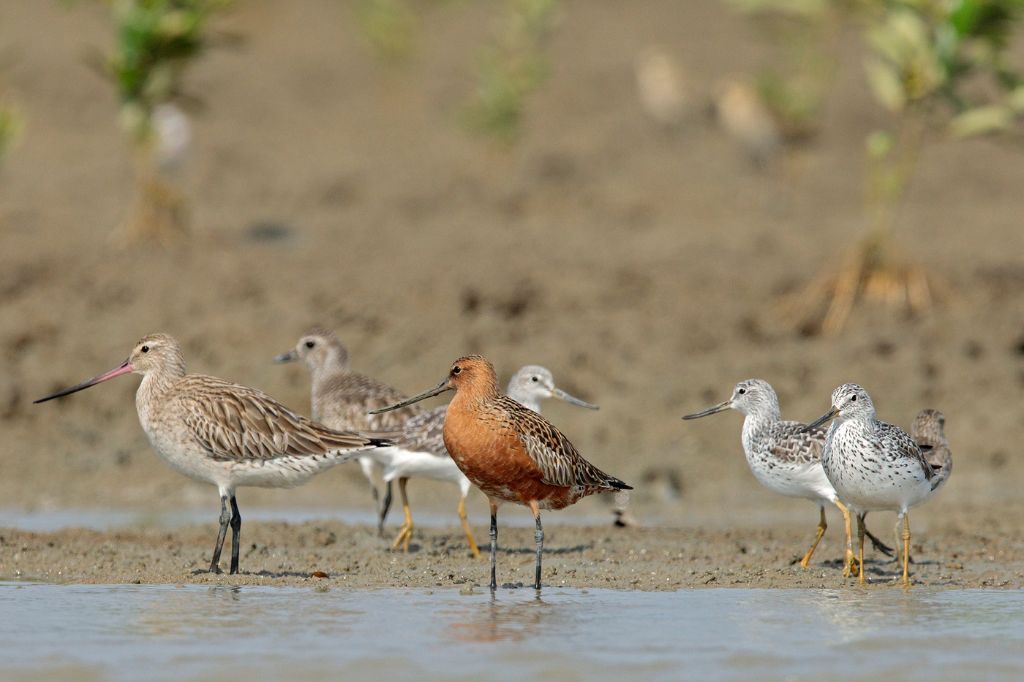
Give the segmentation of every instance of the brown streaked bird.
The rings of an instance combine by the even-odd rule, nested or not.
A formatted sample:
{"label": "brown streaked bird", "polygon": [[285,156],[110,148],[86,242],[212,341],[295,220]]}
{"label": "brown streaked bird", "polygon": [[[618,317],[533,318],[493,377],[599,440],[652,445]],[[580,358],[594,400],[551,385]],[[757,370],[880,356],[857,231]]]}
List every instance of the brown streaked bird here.
{"label": "brown streaked bird", "polygon": [[294,413],[263,392],[214,377],[187,373],[179,344],[168,334],[151,334],[140,339],[124,362],[106,373],[34,401],[38,403],[65,396],[130,372],[143,375],[135,397],[140,423],[154,449],[173,469],[191,478],[218,486],[221,503],[220,526],[209,571],[219,573],[219,561],[229,523],[232,529],[231,574],[238,573],[241,519],[234,491],[243,486],[286,488],[299,485],[314,475],[373,447],[387,447],[390,441],[350,432],[335,431]]}
{"label": "brown streaked bird", "polygon": [[535,588],[540,590],[543,543],[543,530],[540,509],[562,509],[591,494],[632,488],[622,481],[603,472],[583,458],[569,440],[544,418],[498,390],[496,373],[491,363],[478,354],[456,359],[445,379],[436,387],[407,400],[379,411],[397,409],[453,389],[455,395],[448,406],[443,431],[444,445],[463,473],[488,496],[490,507],[491,572],[490,587],[496,590],[497,510],[501,503],[510,502],[529,506],[534,515],[536,528]]}
{"label": "brown streaked bird", "polygon": [[[424,411],[418,406],[412,406],[390,413],[375,415],[369,414],[370,410],[386,406],[405,399],[406,395],[386,384],[351,369],[348,351],[332,330],[318,326],[310,329],[300,338],[293,349],[273,358],[278,363],[303,361],[311,373],[311,418],[333,429],[381,433],[389,436],[402,434],[406,422]],[[393,447],[369,451],[357,458],[361,469],[369,484],[378,516],[378,534],[383,535],[384,523],[392,502],[392,481],[385,481],[385,495],[381,497],[375,478],[375,465],[386,468],[395,453]]]}
{"label": "brown streaked bird", "polygon": [[[925,408],[918,413],[911,425],[910,436],[918,445],[925,459],[934,473],[932,489],[928,497],[933,496],[946,482],[951,474],[953,467],[951,449],[944,433],[945,415],[937,409]],[[898,520],[893,534],[897,537],[895,560],[899,563],[902,559],[899,549],[901,533]],[[908,562],[912,562],[913,558],[908,556]]]}

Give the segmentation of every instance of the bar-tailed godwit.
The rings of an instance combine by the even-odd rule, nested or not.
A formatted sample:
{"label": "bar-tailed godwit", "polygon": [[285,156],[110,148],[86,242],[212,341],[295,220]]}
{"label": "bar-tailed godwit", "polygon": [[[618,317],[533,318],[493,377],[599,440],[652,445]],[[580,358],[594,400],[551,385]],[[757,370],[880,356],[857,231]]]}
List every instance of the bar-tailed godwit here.
{"label": "bar-tailed godwit", "polygon": [[[401,432],[406,421],[423,411],[417,407],[412,406],[396,412],[376,416],[367,414],[370,410],[403,400],[406,396],[388,385],[351,369],[348,351],[333,331],[322,327],[314,327],[301,337],[293,349],[273,358],[280,363],[303,361],[311,373],[311,418],[333,429],[363,432]],[[383,535],[383,527],[392,499],[391,483],[386,481],[386,490],[382,499],[375,480],[375,464],[385,467],[393,450],[383,448],[368,452],[358,457],[361,469],[369,484],[378,516],[378,533]]]}
{"label": "bar-tailed godwit", "polygon": [[124,374],[135,373],[143,376],[136,395],[136,406],[141,425],[154,449],[173,469],[196,480],[218,486],[221,503],[220,526],[209,571],[220,572],[219,561],[229,523],[232,529],[231,574],[238,573],[241,519],[234,491],[243,486],[285,488],[299,485],[321,471],[349,459],[368,448],[391,445],[389,441],[326,428],[291,411],[261,391],[205,375],[187,374],[179,345],[169,334],[151,334],[139,340],[123,364],[84,382],[34,401],[39,403],[70,394]]}
{"label": "bar-tailed godwit", "polygon": [[[819,506],[820,518],[815,539],[809,549],[800,561],[800,566],[806,569],[827,528],[825,504],[834,504],[844,516],[846,539],[846,559],[843,574],[859,570],[853,560],[850,512],[840,500],[820,463],[826,433],[824,427],[806,431],[802,423],[782,420],[777,394],[769,382],[759,379],[750,379],[737,383],[729,399],[697,413],[684,416],[683,420],[690,420],[733,409],[745,415],[741,434],[742,445],[749,467],[757,480],[768,489],[783,495],[811,500]],[[891,555],[891,550],[871,535],[875,547]]]}
{"label": "bar-tailed godwit", "polygon": [[603,472],[583,458],[569,440],[540,415],[499,392],[494,368],[489,361],[476,354],[456,360],[445,379],[436,387],[381,411],[400,408],[452,389],[456,393],[447,409],[443,432],[444,445],[463,473],[488,496],[491,515],[491,588],[496,590],[497,509],[504,501],[527,505],[534,514],[536,529],[535,589],[540,589],[543,542],[543,530],[540,509],[561,509],[591,494],[631,488],[626,483]]}
{"label": "bar-tailed godwit", "polygon": [[828,431],[822,457],[823,468],[839,497],[858,517],[859,556],[861,561],[860,582],[865,583],[863,564],[864,524],[862,514],[874,510],[896,511],[903,526],[903,584],[909,588],[909,547],[910,541],[909,508],[926,499],[939,482],[932,468],[911,436],[897,426],[878,420],[872,400],[863,388],[855,384],[843,384],[832,393],[832,408],[804,429],[811,430],[835,418]]}

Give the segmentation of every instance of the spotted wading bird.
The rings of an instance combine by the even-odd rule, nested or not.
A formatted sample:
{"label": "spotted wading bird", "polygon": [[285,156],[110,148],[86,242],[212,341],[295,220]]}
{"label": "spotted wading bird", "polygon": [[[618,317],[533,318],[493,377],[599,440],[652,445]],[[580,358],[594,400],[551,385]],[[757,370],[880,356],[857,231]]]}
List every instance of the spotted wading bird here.
{"label": "spotted wading bird", "polygon": [[601,471],[582,457],[570,441],[540,415],[498,391],[496,374],[490,362],[478,354],[456,359],[445,379],[436,387],[402,402],[378,411],[397,409],[453,389],[455,395],[448,406],[443,429],[444,443],[452,458],[467,477],[487,495],[490,506],[491,574],[490,587],[496,590],[497,508],[505,501],[529,506],[535,517],[536,531],[535,589],[540,589],[543,542],[543,530],[540,509],[561,509],[591,494],[631,488],[627,484]]}
{"label": "spotted wading bird", "polygon": [[[864,515],[867,511],[886,510],[898,512],[897,524],[903,523],[903,584],[909,588],[909,547],[910,543],[909,508],[925,500],[941,482],[911,436],[897,426],[878,420],[872,400],[863,388],[855,384],[843,384],[832,393],[832,408],[804,429],[809,431],[833,419],[828,431],[822,457],[824,471],[841,499],[858,517],[859,556],[863,567]],[[860,574],[860,583],[865,583],[864,570]]]}
{"label": "spotted wading bird", "polygon": [[391,445],[386,440],[332,430],[292,412],[263,392],[206,375],[186,374],[185,363],[178,343],[167,334],[152,334],[141,338],[125,361],[116,368],[81,383],[34,401],[39,403],[74,393],[124,374],[135,373],[143,377],[135,397],[140,423],[154,449],[173,469],[196,480],[218,486],[221,503],[220,526],[209,571],[219,573],[219,561],[229,523],[232,529],[231,574],[238,573],[241,519],[234,491],[243,486],[286,488],[299,485],[316,474],[370,448]]}
{"label": "spotted wading bird", "polygon": [[[851,518],[848,510],[838,497],[821,464],[821,459],[825,438],[825,428],[805,430],[802,423],[782,420],[777,394],[768,382],[758,379],[750,379],[736,383],[730,399],[697,413],[686,415],[683,419],[690,420],[711,415],[731,408],[745,415],[741,438],[748,465],[757,480],[768,489],[783,495],[811,500],[819,506],[820,519],[815,540],[800,562],[801,567],[806,568],[827,528],[825,504],[834,504],[844,516],[846,539],[846,557],[844,574],[859,570],[853,559],[851,536]],[[868,532],[876,548],[890,555],[893,551]]]}
{"label": "spotted wading bird", "polygon": [[[391,414],[375,416],[367,414],[372,409],[385,406],[404,399],[405,395],[388,385],[351,369],[348,351],[332,330],[316,326],[304,334],[293,349],[273,358],[278,363],[301,361],[308,367],[311,377],[311,418],[333,429],[381,433],[402,432],[405,422],[423,412],[419,407],[409,407]],[[378,533],[383,536],[383,526],[392,501],[392,483],[385,480],[386,490],[382,498],[375,479],[375,464],[385,468],[395,453],[395,448],[379,448],[359,456],[358,460],[363,474],[368,482],[378,516]]]}
{"label": "spotted wading bird", "polygon": [[[918,413],[911,425],[910,436],[920,448],[926,460],[933,470],[934,475],[932,491],[929,496],[933,495],[945,484],[952,472],[952,454],[944,432],[945,418],[942,412],[934,409],[924,409]],[[898,547],[900,543],[900,534],[899,519],[894,530]],[[897,563],[903,559],[898,551],[896,557]],[[863,515],[866,520],[867,513]]]}

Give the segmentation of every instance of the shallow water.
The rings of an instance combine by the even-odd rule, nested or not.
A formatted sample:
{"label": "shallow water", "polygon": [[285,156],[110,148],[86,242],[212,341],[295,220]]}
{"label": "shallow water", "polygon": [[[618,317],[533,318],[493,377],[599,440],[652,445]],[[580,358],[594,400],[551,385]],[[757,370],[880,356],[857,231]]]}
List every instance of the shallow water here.
{"label": "shallow water", "polygon": [[268,678],[311,679],[329,677],[432,680],[471,679],[622,679],[625,674],[657,679],[811,679],[839,675],[846,679],[1020,679],[1024,670],[1024,593],[1011,591],[787,590],[711,589],[662,593],[545,589],[539,599],[531,588],[463,594],[456,590],[318,590],[301,588],[54,585],[0,582],[0,641],[4,642],[0,678],[187,679],[194,680]]}

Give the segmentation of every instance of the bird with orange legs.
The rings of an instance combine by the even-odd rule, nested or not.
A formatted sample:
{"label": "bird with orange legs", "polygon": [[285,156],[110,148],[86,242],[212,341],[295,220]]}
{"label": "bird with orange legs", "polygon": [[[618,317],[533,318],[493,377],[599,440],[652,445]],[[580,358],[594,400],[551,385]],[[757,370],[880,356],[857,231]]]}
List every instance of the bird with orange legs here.
{"label": "bird with orange legs", "polygon": [[543,531],[540,509],[562,509],[592,494],[632,489],[629,485],[603,472],[582,457],[569,440],[543,417],[507,396],[499,393],[494,366],[482,356],[472,355],[455,360],[446,378],[438,386],[404,401],[374,412],[398,409],[450,390],[456,391],[446,411],[443,432],[445,446],[458,467],[488,498],[490,509],[491,572],[490,587],[496,590],[497,510],[502,503],[509,502],[528,506],[534,514],[536,551],[534,588],[541,589]]}

